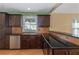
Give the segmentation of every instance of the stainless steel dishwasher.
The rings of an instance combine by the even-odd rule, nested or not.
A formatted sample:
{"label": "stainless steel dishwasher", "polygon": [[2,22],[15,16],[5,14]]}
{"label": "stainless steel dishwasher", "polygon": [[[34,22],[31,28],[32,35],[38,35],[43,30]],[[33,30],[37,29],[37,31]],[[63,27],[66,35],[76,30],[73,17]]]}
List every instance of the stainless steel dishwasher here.
{"label": "stainless steel dishwasher", "polygon": [[20,36],[18,36],[10,35],[10,49],[20,49]]}

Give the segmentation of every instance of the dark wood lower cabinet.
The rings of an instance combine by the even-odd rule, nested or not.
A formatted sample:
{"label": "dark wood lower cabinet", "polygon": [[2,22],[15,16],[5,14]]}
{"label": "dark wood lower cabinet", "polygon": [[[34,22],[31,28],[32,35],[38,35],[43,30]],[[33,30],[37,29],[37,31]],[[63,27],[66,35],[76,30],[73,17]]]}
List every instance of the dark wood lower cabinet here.
{"label": "dark wood lower cabinet", "polygon": [[25,49],[30,48],[30,44],[29,46],[30,43],[30,40],[28,36],[21,36],[20,43],[21,49]]}
{"label": "dark wood lower cabinet", "polygon": [[79,55],[79,49],[71,49],[70,51],[69,49],[69,54],[72,55]]}
{"label": "dark wood lower cabinet", "polygon": [[42,42],[41,44],[42,38],[41,40],[41,35],[22,35],[20,41],[21,39],[20,43],[21,45],[21,49],[42,49]]}
{"label": "dark wood lower cabinet", "polygon": [[0,37],[0,49],[9,49],[9,36],[3,35],[5,36]]}
{"label": "dark wood lower cabinet", "polygon": [[[20,49],[42,49],[42,39],[41,35],[24,35],[20,36]],[[1,34],[0,37],[0,49],[10,49],[10,35]]]}
{"label": "dark wood lower cabinet", "polygon": [[10,35],[6,35],[4,41],[4,49],[9,49],[10,44],[8,43],[10,43],[9,36]]}
{"label": "dark wood lower cabinet", "polygon": [[24,49],[30,48],[29,42],[30,44],[29,40],[24,40],[23,38],[21,41],[21,48]]}
{"label": "dark wood lower cabinet", "polygon": [[77,46],[76,48],[74,47],[68,48],[70,47],[57,47],[59,48],[55,47],[53,46],[55,45],[50,46],[47,42],[48,41],[43,40],[43,51],[44,55],[79,55],[79,48]]}
{"label": "dark wood lower cabinet", "polygon": [[66,48],[68,49],[65,48],[61,49],[63,48],[59,49],[61,48],[56,49],[50,48],[46,48],[48,49],[42,49],[45,51],[43,51],[45,55],[79,55],[79,48],[74,48],[76,49],[72,48]]}
{"label": "dark wood lower cabinet", "polygon": [[68,51],[65,49],[53,49],[52,53],[55,55],[68,55]]}
{"label": "dark wood lower cabinet", "polygon": [[42,49],[43,47],[42,41],[43,39],[41,35],[37,35],[36,38],[35,42],[36,40],[36,44],[35,44],[37,49]]}

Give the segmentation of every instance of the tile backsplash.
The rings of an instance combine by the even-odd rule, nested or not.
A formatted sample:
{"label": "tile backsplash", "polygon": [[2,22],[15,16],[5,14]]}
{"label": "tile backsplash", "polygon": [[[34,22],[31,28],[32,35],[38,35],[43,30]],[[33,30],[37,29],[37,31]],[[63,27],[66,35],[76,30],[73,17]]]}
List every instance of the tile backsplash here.
{"label": "tile backsplash", "polygon": [[38,29],[38,33],[48,33],[49,31],[49,27],[39,27]]}
{"label": "tile backsplash", "polygon": [[[19,27],[12,27],[12,34],[24,34],[22,31],[23,30]],[[38,29],[37,33],[48,33],[49,31],[49,27],[38,27]],[[29,32],[25,33],[26,34],[29,34],[27,33]]]}
{"label": "tile backsplash", "polygon": [[21,34],[22,32],[21,27],[12,27],[12,33],[15,34]]}

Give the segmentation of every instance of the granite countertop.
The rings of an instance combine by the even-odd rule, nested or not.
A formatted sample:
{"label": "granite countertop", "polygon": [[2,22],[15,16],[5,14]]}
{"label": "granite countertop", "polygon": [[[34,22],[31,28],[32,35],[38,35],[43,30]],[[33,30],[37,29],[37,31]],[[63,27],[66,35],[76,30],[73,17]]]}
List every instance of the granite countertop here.
{"label": "granite countertop", "polygon": [[59,42],[53,38],[48,34],[42,34],[43,38],[44,36],[44,41],[52,48],[79,48],[79,46],[75,45],[72,44],[68,42],[63,42],[66,44],[63,44]]}
{"label": "granite countertop", "polygon": [[23,35],[40,35],[40,33],[22,33],[24,34],[20,34]]}
{"label": "granite countertop", "polygon": [[66,34],[62,33],[56,33],[55,32],[51,33],[52,36],[56,36],[60,38],[60,39],[71,43],[75,45],[79,46],[79,38]]}
{"label": "granite countertop", "polygon": [[41,35],[41,33],[23,33],[19,34],[7,34],[10,35],[21,35],[19,36],[24,35]]}
{"label": "granite countertop", "polygon": [[79,37],[74,35],[71,33],[60,32],[50,31],[50,34],[55,33],[56,33],[68,36],[73,37],[79,39]]}

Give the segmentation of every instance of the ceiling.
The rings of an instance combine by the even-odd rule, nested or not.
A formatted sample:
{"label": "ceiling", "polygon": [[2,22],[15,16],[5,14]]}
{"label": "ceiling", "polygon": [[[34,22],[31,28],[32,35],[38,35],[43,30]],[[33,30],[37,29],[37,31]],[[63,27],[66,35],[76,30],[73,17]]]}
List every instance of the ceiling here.
{"label": "ceiling", "polygon": [[[0,12],[40,12],[43,13],[41,12],[46,13],[50,12],[50,11],[52,8],[56,3],[0,3]],[[30,10],[27,9],[30,8]]]}
{"label": "ceiling", "polygon": [[64,3],[61,5],[53,11],[51,12],[54,13],[79,13],[79,3]]}
{"label": "ceiling", "polygon": [[[48,13],[54,8],[55,8],[57,3],[0,3],[0,12],[5,12],[12,13],[16,13],[19,12],[17,13],[23,12],[21,13],[25,12],[24,13],[26,12],[31,13],[29,12],[40,13]],[[79,3],[64,3],[62,4],[54,10],[53,9],[52,13],[79,13]],[[30,8],[30,10],[27,9]]]}

